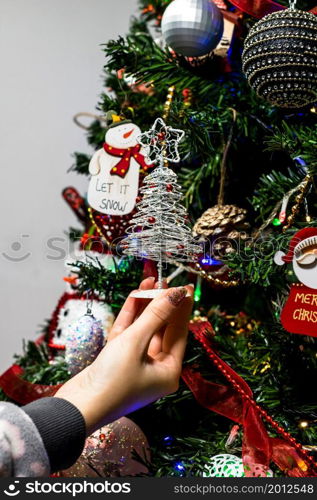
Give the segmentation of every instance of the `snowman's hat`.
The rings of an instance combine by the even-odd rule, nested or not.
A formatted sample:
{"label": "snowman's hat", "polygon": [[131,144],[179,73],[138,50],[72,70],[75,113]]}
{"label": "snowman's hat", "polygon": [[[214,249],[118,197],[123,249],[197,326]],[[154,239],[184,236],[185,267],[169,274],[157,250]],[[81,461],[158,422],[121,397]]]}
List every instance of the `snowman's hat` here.
{"label": "snowman's hat", "polygon": [[127,119],[121,115],[118,115],[115,111],[111,110],[109,110],[106,114],[105,118],[106,128],[107,129],[113,128],[119,125],[121,125],[127,123],[132,123],[132,121]]}
{"label": "snowman's hat", "polygon": [[282,265],[286,263],[292,263],[295,254],[295,258],[304,248],[314,245],[317,245],[317,228],[313,227],[304,228],[297,232],[290,241],[288,253],[286,255],[284,252],[280,251],[277,252],[274,257],[274,262],[278,265]]}

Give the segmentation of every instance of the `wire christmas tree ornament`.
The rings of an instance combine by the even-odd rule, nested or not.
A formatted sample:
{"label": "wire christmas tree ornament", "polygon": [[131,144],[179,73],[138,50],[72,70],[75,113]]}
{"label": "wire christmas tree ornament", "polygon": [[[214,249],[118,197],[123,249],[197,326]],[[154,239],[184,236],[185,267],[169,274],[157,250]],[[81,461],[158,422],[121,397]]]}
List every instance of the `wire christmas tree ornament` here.
{"label": "wire christmas tree ornament", "polygon": [[128,235],[122,242],[123,253],[142,259],[144,258],[157,261],[158,275],[158,288],[151,290],[138,290],[131,295],[137,298],[153,298],[162,292],[163,284],[163,268],[168,262],[177,261],[194,262],[202,251],[201,247],[193,238],[186,210],[181,203],[182,195],[181,187],[177,184],[177,175],[166,165],[166,161],[176,163],[180,161],[178,145],[184,136],[184,132],[166,125],[162,118],[157,118],[150,130],[140,135],[137,141],[145,148],[148,158],[157,164],[153,171],[146,177],[140,190],[141,199],[137,206],[137,211],[131,220],[130,226],[126,231]]}

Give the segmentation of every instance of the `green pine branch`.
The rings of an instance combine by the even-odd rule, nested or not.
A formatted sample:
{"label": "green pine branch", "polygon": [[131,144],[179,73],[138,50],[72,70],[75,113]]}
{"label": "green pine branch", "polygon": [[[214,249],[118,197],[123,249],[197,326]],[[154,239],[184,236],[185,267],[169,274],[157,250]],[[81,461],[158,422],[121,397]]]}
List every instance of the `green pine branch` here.
{"label": "green pine branch", "polygon": [[104,267],[98,258],[91,257],[87,257],[87,262],[79,261],[71,265],[72,270],[78,275],[78,292],[83,295],[87,294],[91,291],[100,295],[100,298],[111,305],[114,310],[119,310],[122,306],[129,292],[138,287],[141,279],[142,271],[142,267],[132,259],[128,258],[124,259],[118,264],[114,258],[113,263],[113,268],[111,269]]}

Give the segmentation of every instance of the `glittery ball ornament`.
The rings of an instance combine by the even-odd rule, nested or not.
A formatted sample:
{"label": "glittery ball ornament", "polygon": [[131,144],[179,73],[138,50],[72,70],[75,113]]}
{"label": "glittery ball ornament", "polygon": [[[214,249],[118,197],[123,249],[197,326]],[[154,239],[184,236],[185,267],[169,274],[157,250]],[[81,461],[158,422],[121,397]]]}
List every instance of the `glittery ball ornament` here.
{"label": "glittery ball ornament", "polygon": [[224,23],[222,14],[218,7],[210,0],[175,0],[167,6],[164,12],[161,25],[163,38],[168,46],[178,54],[185,56],[194,57],[206,55],[216,47],[221,38],[223,33]]}
{"label": "glittery ball ornament", "polygon": [[212,457],[210,462],[205,468],[203,474],[204,477],[273,477],[272,471],[266,467],[260,464],[255,464],[251,467],[247,466],[244,468],[243,464],[242,459],[231,454],[220,454]]}
{"label": "glittery ball ornament", "polygon": [[150,461],[149,445],[147,439],[141,430],[134,422],[127,418],[123,417],[103,427],[87,438],[82,454],[74,465],[61,473],[61,477],[122,477],[139,475],[149,473],[146,465],[136,458],[135,454],[140,457],[142,461],[146,463]]}
{"label": "glittery ball ornament", "polygon": [[67,330],[65,349],[65,360],[70,373],[74,375],[78,373],[93,362],[103,347],[104,341],[104,334],[101,321],[98,320],[90,314],[86,314],[70,325]]}
{"label": "glittery ball ornament", "polygon": [[242,58],[244,73],[249,83],[259,96],[264,98],[273,105],[286,108],[299,108],[316,101],[317,97],[317,17],[311,13],[293,9],[286,9],[267,15],[254,25],[246,38]]}

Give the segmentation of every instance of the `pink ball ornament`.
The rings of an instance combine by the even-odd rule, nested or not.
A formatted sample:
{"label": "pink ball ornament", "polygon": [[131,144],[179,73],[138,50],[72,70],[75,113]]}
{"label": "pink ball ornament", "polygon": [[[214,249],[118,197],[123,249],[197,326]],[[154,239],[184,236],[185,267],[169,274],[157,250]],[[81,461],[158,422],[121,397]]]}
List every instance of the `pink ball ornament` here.
{"label": "pink ball ornament", "polygon": [[132,456],[134,451],[144,462],[149,462],[150,458],[149,445],[147,439],[139,427],[132,421],[125,417],[123,417],[103,427],[87,438],[83,452],[75,464],[70,468],[61,472],[61,477],[120,477],[133,476],[141,474],[146,474],[148,471],[147,467]]}

